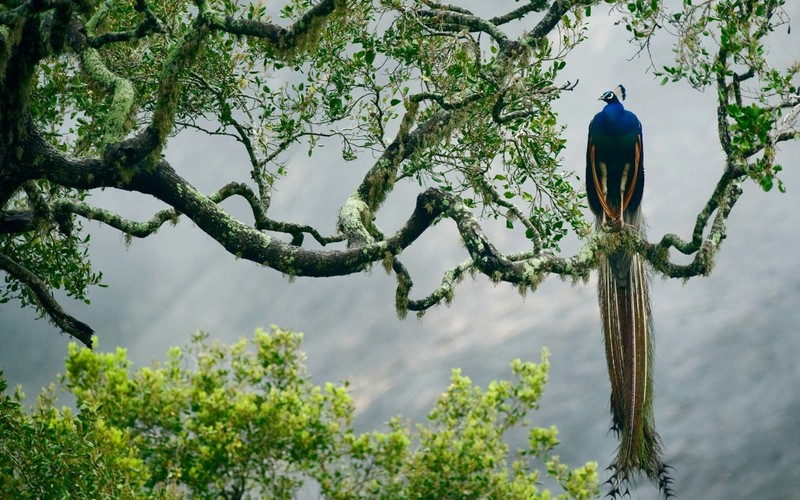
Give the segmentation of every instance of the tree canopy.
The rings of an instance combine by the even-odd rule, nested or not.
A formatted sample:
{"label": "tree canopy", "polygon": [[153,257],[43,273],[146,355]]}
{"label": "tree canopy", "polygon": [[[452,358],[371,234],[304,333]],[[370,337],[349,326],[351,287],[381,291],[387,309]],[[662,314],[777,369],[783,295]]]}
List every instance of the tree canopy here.
{"label": "tree canopy", "polygon": [[[595,265],[597,251],[623,245],[641,253],[659,274],[683,278],[711,273],[714,256],[726,234],[726,219],[741,194],[740,184],[749,177],[767,190],[780,184],[777,144],[798,138],[797,65],[773,67],[764,44],[777,28],[788,23],[780,0],[677,2],[610,2],[611,8],[645,55],[653,37],[674,36],[674,62],[653,71],[664,83],[679,82],[715,92],[719,142],[726,156],[717,183],[686,241],[671,233],[652,243],[628,231],[591,233],[582,213],[583,195],[574,175],[559,168],[565,143],[553,103],[577,84],[559,77],[573,48],[587,39],[587,20],[605,1],[577,0],[511,2],[494,17],[480,17],[465,7],[424,0],[291,0],[276,12],[260,2],[177,0],[162,2],[135,1],[3,0],[0,9],[0,267],[5,273],[0,299],[34,307],[63,330],[89,345],[92,328],[65,312],[54,298],[53,289],[85,301],[88,288],[101,283],[101,273],[91,267],[82,219],[101,221],[129,237],[144,238],[184,215],[233,255],[292,276],[333,276],[361,272],[378,263],[397,275],[397,313],[425,310],[448,299],[463,276],[475,272],[531,290],[549,273],[582,281]],[[273,188],[289,172],[288,157],[306,149],[312,163],[370,158],[371,166],[338,211],[336,227],[327,230],[270,217]],[[226,165],[232,181],[211,193],[200,193],[182,174],[193,166],[171,164],[162,153],[172,137],[188,129],[231,139],[247,152],[247,165]],[[441,286],[418,299],[410,298],[412,279],[400,256],[427,229],[444,218],[455,223],[471,258],[443,275]],[[155,197],[167,206],[145,222],[131,221],[90,202],[95,189],[117,189]],[[374,219],[397,182],[417,182],[422,188],[404,226],[385,235]],[[528,251],[502,254],[481,229],[480,217],[498,217],[530,239]],[[579,254],[561,257],[557,244],[570,230],[587,240]],[[239,196],[250,206],[251,220],[236,219],[218,203]],[[687,264],[670,261],[672,249],[691,257]]]}

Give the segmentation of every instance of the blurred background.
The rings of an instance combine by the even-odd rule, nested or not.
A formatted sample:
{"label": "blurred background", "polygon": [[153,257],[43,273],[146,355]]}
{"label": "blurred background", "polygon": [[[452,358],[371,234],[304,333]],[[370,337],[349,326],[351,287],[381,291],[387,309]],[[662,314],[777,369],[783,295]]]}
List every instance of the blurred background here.
{"label": "blurred background", "polygon": [[[594,280],[574,286],[553,277],[523,299],[511,285],[493,285],[486,277],[468,278],[457,289],[452,306],[433,309],[422,318],[397,319],[394,308],[395,278],[376,265],[371,273],[339,278],[289,280],[275,272],[232,257],[184,217],[176,227],[164,226],[158,234],[127,246],[118,232],[95,223],[84,224],[92,237],[91,256],[109,288],[91,290],[91,306],[64,301],[65,309],[97,330],[100,351],[124,346],[138,367],[164,358],[168,346],[187,344],[194,331],[202,330],[227,343],[272,324],[304,332],[309,369],[315,382],[350,380],[359,431],[380,428],[396,414],[422,420],[436,397],[448,387],[451,368],[459,367],[478,384],[509,377],[512,359],[538,360],[543,346],[551,352],[550,381],[532,424],[559,427],[561,443],[555,450],[572,467],[594,459],[604,468],[613,458],[617,441],[609,431],[609,392]],[[653,277],[651,291],[656,336],[655,417],[680,499],[778,498],[800,498],[800,333],[800,233],[796,217],[800,207],[800,147],[795,143],[779,152],[787,193],[765,193],[750,181],[729,219],[728,234],[711,277],[683,281]],[[594,9],[587,41],[569,56],[562,77],[580,84],[557,103],[568,143],[562,168],[583,172],[587,123],[602,108],[597,96],[623,82],[629,91],[625,106],[637,113],[644,126],[647,179],[643,203],[651,242],[672,231],[688,239],[697,214],[705,204],[724,165],[716,130],[715,95],[697,92],[682,84],[662,86],[650,71],[651,59],[638,56],[625,31],[605,9]],[[322,150],[309,159],[304,151],[288,164],[289,175],[276,185],[271,217],[316,225],[324,234],[334,232],[337,211],[369,166],[369,158],[347,163]],[[0,309],[0,366],[11,385],[21,383],[31,399],[61,371],[69,338],[12,302]],[[203,192],[213,192],[228,181],[247,179],[247,160],[237,145],[186,132],[171,142],[166,158]],[[411,297],[426,295],[440,282],[442,273],[468,257],[452,224],[447,220],[432,229],[401,256],[416,282]],[[153,200],[109,190],[93,194],[89,201],[141,221],[163,206]],[[393,192],[377,222],[387,235],[401,226],[411,212],[419,186],[406,183]],[[798,37],[784,28],[772,36],[771,60],[778,66],[798,57]],[[528,249],[524,236],[505,229],[504,224],[485,220],[485,228],[503,252]],[[662,32],[650,50],[656,67],[671,63],[671,37]],[[224,208],[249,221],[245,204],[231,199]],[[657,490],[643,483],[633,498],[657,498]],[[563,254],[572,255],[581,247],[578,240],[563,243]],[[794,21],[800,19],[800,6],[794,1],[786,9]],[[474,1],[476,14],[499,9]],[[531,29],[534,19],[514,29]]]}

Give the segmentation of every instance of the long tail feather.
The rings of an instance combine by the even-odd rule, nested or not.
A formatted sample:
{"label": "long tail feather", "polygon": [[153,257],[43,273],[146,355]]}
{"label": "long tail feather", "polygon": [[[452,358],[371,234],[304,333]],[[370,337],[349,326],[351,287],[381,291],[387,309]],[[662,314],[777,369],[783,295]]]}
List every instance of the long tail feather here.
{"label": "long tail feather", "polygon": [[653,340],[647,277],[644,261],[640,255],[621,251],[607,256],[600,264],[598,297],[601,311],[608,370],[611,383],[611,398],[612,428],[621,439],[615,460],[611,467],[613,471],[610,481],[611,497],[624,494],[635,475],[642,473],[659,486],[665,497],[672,496],[671,482],[662,459],[660,439],[655,429],[653,413],[653,387],[652,378]]}

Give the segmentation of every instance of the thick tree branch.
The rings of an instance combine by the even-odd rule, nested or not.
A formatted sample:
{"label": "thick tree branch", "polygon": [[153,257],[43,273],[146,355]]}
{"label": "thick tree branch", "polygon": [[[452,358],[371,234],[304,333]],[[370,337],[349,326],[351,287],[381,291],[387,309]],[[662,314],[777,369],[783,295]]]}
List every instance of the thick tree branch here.
{"label": "thick tree branch", "polygon": [[89,326],[66,313],[57,302],[52,294],[48,285],[33,273],[3,253],[0,253],[0,268],[30,288],[36,297],[39,304],[52,322],[65,332],[71,335],[88,347],[92,347],[91,337],[94,332]]}
{"label": "thick tree branch", "polygon": [[251,19],[236,18],[228,15],[223,15],[213,9],[206,0],[195,0],[203,19],[214,29],[224,31],[234,35],[247,36],[267,40],[276,48],[282,50],[290,50],[300,46],[307,35],[320,28],[320,24],[338,8],[346,8],[346,2],[342,0],[323,0],[310,9],[288,29],[274,24]]}
{"label": "thick tree branch", "polygon": [[543,38],[549,34],[561,20],[564,15],[568,12],[575,2],[571,0],[555,0],[551,5],[548,11],[535,27],[520,40],[528,46],[535,46],[539,40]]}
{"label": "thick tree branch", "polygon": [[495,24],[461,10],[456,10],[444,8],[438,8],[435,10],[422,10],[416,11],[417,15],[430,21],[435,23],[446,31],[459,32],[466,29],[471,32],[482,32],[487,34],[493,38],[501,50],[505,50],[509,42],[508,37]]}
{"label": "thick tree branch", "polygon": [[547,0],[530,0],[529,2],[503,15],[489,19],[488,22],[498,26],[505,24],[509,22],[521,19],[530,12],[538,12],[547,7]]}
{"label": "thick tree branch", "polygon": [[[727,235],[726,223],[732,209],[741,194],[741,177],[733,177],[728,174],[721,179],[712,198],[698,218],[692,242],[685,242],[673,234],[665,235],[658,244],[649,243],[636,231],[626,228],[602,230],[593,234],[578,254],[568,258],[560,257],[550,253],[537,251],[502,255],[490,241],[469,209],[451,194],[429,189],[429,203],[443,217],[453,219],[471,258],[444,274],[441,285],[423,299],[413,300],[408,297],[414,283],[408,271],[397,258],[391,262],[398,281],[395,300],[399,316],[405,316],[407,310],[423,311],[444,301],[451,301],[456,286],[468,272],[480,272],[496,282],[506,282],[518,285],[521,291],[536,288],[550,273],[584,282],[597,264],[599,255],[623,249],[643,255],[655,270],[667,277],[684,279],[696,276],[707,276],[713,268],[715,256]],[[673,246],[686,254],[695,254],[691,263],[683,265],[670,262],[668,250]],[[710,217],[715,211],[715,216],[707,235],[703,239],[703,232]]]}
{"label": "thick tree branch", "polygon": [[[232,217],[217,204],[217,200],[203,195],[177,173],[162,159],[155,168],[136,168],[129,179],[124,179],[116,167],[98,160],[82,160],[66,158],[47,144],[41,144],[37,175],[64,186],[79,189],[91,189],[101,187],[115,187],[152,195],[171,206],[178,213],[186,215],[205,232],[233,254],[290,275],[319,277],[351,274],[365,269],[373,263],[400,252],[414,241],[433,221],[439,214],[431,199],[436,196],[430,191],[421,194],[414,211],[404,227],[384,240],[361,247],[340,251],[318,251],[306,250],[273,238],[256,228],[250,227]],[[172,217],[171,210],[143,226],[138,226],[111,213],[93,212],[88,205],[79,205],[64,202],[60,207],[71,209],[102,219],[118,229],[141,233],[149,232],[158,222]],[[269,230],[310,233],[322,243],[327,243],[338,238],[323,238],[306,226],[278,223]],[[229,193],[221,192],[220,197]]]}
{"label": "thick tree branch", "polygon": [[417,104],[412,101],[403,119],[396,137],[384,151],[378,160],[366,174],[356,191],[346,202],[339,214],[339,228],[347,239],[349,246],[357,247],[372,241],[374,231],[370,231],[373,217],[393,188],[399,166],[402,162],[427,144],[440,138],[451,118],[451,111],[439,111],[415,129],[409,132],[412,125],[416,120]]}
{"label": "thick tree branch", "polygon": [[202,195],[183,179],[176,174],[168,164],[162,161],[154,172],[144,172],[132,181],[133,189],[153,195],[172,206],[187,216],[205,232],[226,248],[228,252],[289,275],[319,277],[351,274],[368,268],[372,263],[383,260],[386,256],[396,254],[409,245],[430,225],[438,214],[426,200],[430,195],[423,193],[418,201],[417,206],[405,226],[392,236],[382,241],[342,251],[318,251],[306,250],[271,237],[232,218],[213,201]]}
{"label": "thick tree branch", "polygon": [[4,212],[0,214],[0,234],[13,234],[25,232],[32,230],[36,228],[36,213],[32,210],[24,210],[22,211],[18,211]]}

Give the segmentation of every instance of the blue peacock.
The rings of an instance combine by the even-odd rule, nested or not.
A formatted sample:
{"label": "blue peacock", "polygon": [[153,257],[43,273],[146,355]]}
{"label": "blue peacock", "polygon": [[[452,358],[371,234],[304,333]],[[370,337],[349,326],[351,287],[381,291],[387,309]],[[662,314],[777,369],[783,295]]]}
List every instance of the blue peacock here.
{"label": "blue peacock", "polygon": [[[663,462],[660,438],[656,432],[653,414],[653,338],[647,275],[643,258],[637,254],[622,249],[604,255],[599,266],[598,293],[611,391],[612,428],[621,439],[617,455],[610,468],[614,472],[609,480],[611,497],[627,494],[630,481],[640,472],[657,484],[665,497],[671,496],[671,479]],[[616,89],[604,93],[599,99],[607,104],[590,122],[586,158],[586,183],[589,206],[595,215],[598,227],[613,228],[629,227],[643,233],[643,220],[641,208],[645,179],[642,125],[636,115],[622,106],[626,95],[625,88],[620,84]]]}

